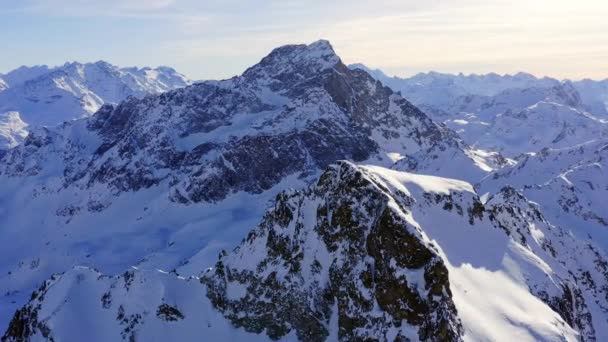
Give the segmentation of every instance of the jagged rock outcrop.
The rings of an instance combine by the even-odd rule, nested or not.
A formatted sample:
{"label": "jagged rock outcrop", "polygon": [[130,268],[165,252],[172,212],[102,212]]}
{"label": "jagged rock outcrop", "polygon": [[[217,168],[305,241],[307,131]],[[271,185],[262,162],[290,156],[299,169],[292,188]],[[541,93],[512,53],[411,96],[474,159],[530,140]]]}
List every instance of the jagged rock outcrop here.
{"label": "jagged rock outcrop", "polygon": [[209,287],[208,295],[215,307],[236,325],[252,332],[261,333],[265,331],[272,339],[278,339],[294,329],[299,339],[305,341],[320,341],[328,338],[331,329],[337,329],[338,338],[343,341],[372,339],[389,340],[405,340],[412,339],[454,341],[459,340],[463,332],[451,296],[447,270],[430,241],[424,239],[420,232],[405,219],[407,208],[398,208],[390,197],[353,165],[343,163],[328,169],[321,177],[316,186],[305,192],[279,195],[274,210],[267,213],[259,227],[251,232],[243,243],[231,255],[222,255],[215,268],[201,278]]}

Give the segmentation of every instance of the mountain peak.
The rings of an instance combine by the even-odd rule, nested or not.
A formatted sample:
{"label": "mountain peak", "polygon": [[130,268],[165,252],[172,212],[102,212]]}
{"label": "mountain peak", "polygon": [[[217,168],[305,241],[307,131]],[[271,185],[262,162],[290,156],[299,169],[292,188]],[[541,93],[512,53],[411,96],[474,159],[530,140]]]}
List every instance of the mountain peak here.
{"label": "mountain peak", "polygon": [[304,44],[286,45],[274,49],[256,65],[246,70],[243,75],[247,78],[276,78],[280,75],[285,75],[295,73],[305,77],[309,77],[324,70],[332,68],[342,62],[336,54],[331,45],[327,40],[319,40],[308,45]]}
{"label": "mountain peak", "polygon": [[324,39],[320,39],[310,44],[307,47],[311,50],[317,50],[322,52],[326,52],[330,51],[331,53],[335,55],[335,50],[334,52],[333,47],[329,41]]}
{"label": "mountain peak", "polygon": [[107,62],[103,60],[99,60],[93,63],[93,64],[101,68],[116,68],[116,67],[108,62]]}

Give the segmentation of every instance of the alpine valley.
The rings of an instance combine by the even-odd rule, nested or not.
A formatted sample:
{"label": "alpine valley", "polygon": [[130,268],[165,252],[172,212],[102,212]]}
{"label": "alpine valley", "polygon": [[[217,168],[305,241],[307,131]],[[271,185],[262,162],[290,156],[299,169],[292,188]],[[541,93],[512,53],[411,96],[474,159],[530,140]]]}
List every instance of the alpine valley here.
{"label": "alpine valley", "polygon": [[565,81],[528,75],[451,75],[432,72],[407,78],[391,77],[360,64],[345,65],[327,40],[279,47],[240,75],[226,80],[193,82],[170,68],[121,68],[105,63],[69,63],[59,67],[23,67],[0,76],[0,328],[3,341],[296,341],[607,341],[608,333],[608,81]]}

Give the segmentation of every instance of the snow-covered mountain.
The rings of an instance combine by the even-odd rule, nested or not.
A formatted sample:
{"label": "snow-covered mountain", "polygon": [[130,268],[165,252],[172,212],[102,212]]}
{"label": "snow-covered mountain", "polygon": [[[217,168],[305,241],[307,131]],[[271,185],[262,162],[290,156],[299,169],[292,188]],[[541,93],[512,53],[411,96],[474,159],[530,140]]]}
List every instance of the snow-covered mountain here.
{"label": "snow-covered mountain", "polygon": [[0,291],[11,294],[3,298],[4,316],[16,307],[9,302],[24,300],[34,286],[55,272],[61,272],[72,266],[85,264],[113,274],[136,264],[172,270],[201,250],[200,258],[211,263],[218,249],[237,242],[244,236],[252,221],[259,219],[273,195],[287,187],[300,187],[314,180],[327,165],[343,159],[389,166],[396,160],[408,160],[401,169],[432,173],[477,181],[488,173],[495,156],[477,155],[452,132],[437,125],[410,103],[361,71],[350,71],[340,60],[327,41],[320,41],[309,45],[289,45],[274,50],[258,64],[233,79],[200,83],[161,94],[129,98],[117,106],[105,105],[90,118],[71,121],[58,126],[33,129],[23,143],[7,152],[0,162],[0,227],[0,240],[12,242],[3,248],[10,257],[0,261],[0,267],[9,271],[0,275]]}
{"label": "snow-covered mountain", "polygon": [[387,75],[379,69],[372,69],[362,64],[358,63],[349,65],[349,67],[364,70],[384,84],[401,93],[416,105],[433,105],[437,106],[448,105],[456,99],[463,96],[474,95],[491,97],[507,90],[514,89],[537,88],[550,88],[560,84],[558,80],[546,77],[540,79],[524,72],[513,75],[500,75],[493,73],[481,75],[447,74],[435,72],[420,73],[408,78],[392,77]]}
{"label": "snow-covered mountain", "polygon": [[[407,79],[387,76],[379,70],[372,70],[371,74],[377,79],[393,88],[432,117],[435,121],[442,122],[455,131],[470,145],[480,150],[499,152],[508,157],[514,157],[522,153],[539,151],[543,148],[560,148],[583,143],[593,138],[608,137],[608,119],[604,104],[608,98],[608,89],[605,81],[560,81],[546,77],[539,79],[529,74],[521,73],[501,76],[496,74],[478,75],[452,75],[433,72],[419,74]],[[363,65],[354,64],[349,67],[370,70]]]}
{"label": "snow-covered mountain", "polygon": [[477,187],[481,193],[492,193],[506,183],[520,190],[529,198],[539,204],[546,216],[555,222],[561,222],[579,237],[591,239],[608,251],[608,205],[605,201],[608,197],[608,139],[599,139],[583,144],[561,149],[544,149],[538,153],[527,154],[520,157],[516,164],[496,171],[487,176]]}
{"label": "snow-covered mountain", "polygon": [[[475,132],[465,132],[466,128],[459,129],[459,127],[468,126],[470,122],[464,119],[446,120],[447,125],[463,135],[476,140],[472,144],[476,147],[499,152],[507,156],[514,156],[532,151],[538,151],[544,148],[560,148],[572,146],[586,142],[593,138],[603,138],[608,137],[608,120],[599,119],[588,113],[560,103],[542,101],[521,110],[515,109],[515,111],[508,110],[497,115],[493,119],[485,129]],[[470,121],[474,124],[484,125],[479,121]]]}
{"label": "snow-covered mountain", "polygon": [[375,166],[356,166],[347,161],[329,167],[314,185],[305,190],[281,192],[259,223],[234,250],[221,252],[213,268],[195,261],[200,276],[184,276],[179,269],[171,272],[147,270],[138,267],[116,276],[108,276],[90,268],[78,267],[47,280],[31,297],[29,303],[15,314],[4,337],[6,341],[29,340],[107,340],[190,339],[202,336],[212,339],[255,340],[351,341],[364,339],[453,341],[468,340],[568,341],[605,339],[608,329],[606,318],[608,282],[607,261],[603,252],[592,244],[583,243],[546,220],[536,206],[512,188],[504,188],[483,205],[470,184],[461,181],[394,171]]}
{"label": "snow-covered mountain", "polygon": [[16,86],[25,82],[29,80],[34,79],[45,74],[49,73],[52,69],[46,65],[37,65],[35,66],[22,66],[16,69],[12,70],[5,74],[0,75],[0,78],[2,78],[8,86]]}
{"label": "snow-covered mountain", "polygon": [[[66,121],[91,115],[105,103],[116,104],[130,96],[142,97],[148,94],[155,94],[186,86],[191,83],[187,78],[168,67],[150,68],[120,68],[99,60],[95,63],[67,63],[61,67],[49,68],[47,66],[23,67],[0,76],[5,82],[7,88],[0,92],[0,113],[9,112],[17,112],[23,121],[31,126],[48,125],[56,125]],[[4,141],[21,142],[20,135],[2,137]],[[0,148],[12,147],[16,144],[0,145]]]}
{"label": "snow-covered mountain", "polygon": [[[202,82],[158,94],[132,96],[116,104],[103,104],[93,115],[47,127],[33,127],[22,143],[0,155],[0,326],[8,326],[2,341],[167,340],[304,340],[555,341],[608,340],[608,239],[603,240],[608,186],[605,170],[607,138],[602,138],[604,119],[591,113],[573,83],[518,74],[505,81],[496,75],[446,77],[444,90],[453,100],[434,104],[435,112],[421,105],[429,115],[362,69],[346,67],[326,40],[310,44],[280,46],[242,74],[227,80]],[[443,123],[470,112],[476,119],[490,121],[497,137],[473,148]],[[29,123],[13,111],[7,128]],[[114,82],[113,86],[93,88],[108,97],[119,93]],[[149,70],[140,72],[165,83],[172,78]],[[530,133],[535,129],[544,131],[540,139]],[[431,96],[425,88],[418,98]],[[506,160],[497,150],[514,158]],[[416,82],[426,84],[422,74]],[[480,134],[479,141],[492,135]]]}

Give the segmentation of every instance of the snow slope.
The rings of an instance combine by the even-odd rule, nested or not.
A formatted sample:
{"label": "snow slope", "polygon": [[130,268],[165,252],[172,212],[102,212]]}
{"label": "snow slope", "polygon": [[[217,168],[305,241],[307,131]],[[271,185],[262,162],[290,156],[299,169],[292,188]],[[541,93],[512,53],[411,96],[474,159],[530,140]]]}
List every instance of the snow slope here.
{"label": "snow slope", "polygon": [[[31,340],[92,341],[119,341],[124,340],[153,341],[168,340],[183,341],[201,338],[213,340],[248,341],[268,341],[266,337],[244,332],[235,328],[217,312],[213,310],[205,294],[205,290],[196,278],[186,278],[155,270],[131,269],[120,275],[108,276],[86,267],[76,267],[60,276],[55,276],[44,283],[37,293],[34,299],[40,303],[39,307],[21,313],[21,318],[25,321],[35,317],[39,322],[30,328],[37,333]],[[9,327],[9,331],[18,331],[21,327],[16,323]],[[7,341],[14,340],[8,336]]]}
{"label": "snow slope", "polygon": [[608,119],[608,80],[598,81],[586,79],[577,82],[573,82],[574,86],[581,95],[582,100],[586,105],[589,111],[602,118]]}
{"label": "snow slope", "polygon": [[513,156],[534,151],[539,151],[544,148],[560,148],[572,146],[587,142],[591,139],[599,139],[608,137],[608,120],[599,119],[587,113],[559,103],[541,101],[520,111],[507,111],[496,115],[489,127],[477,138],[473,145],[492,151],[497,151],[504,155]]}

